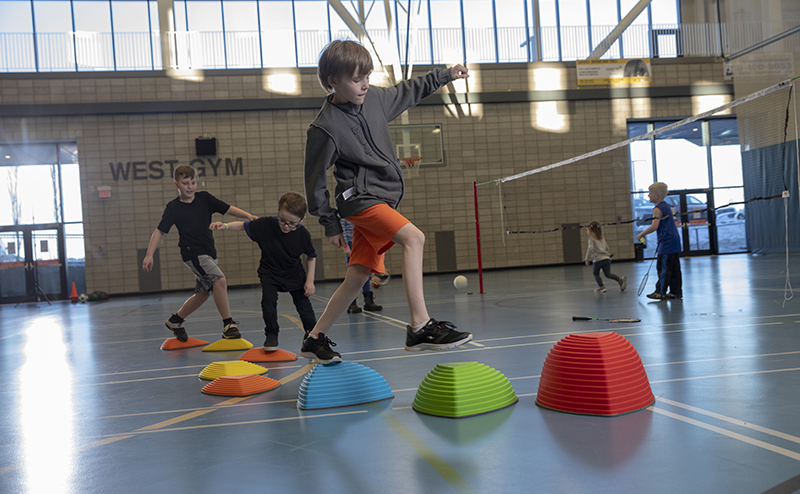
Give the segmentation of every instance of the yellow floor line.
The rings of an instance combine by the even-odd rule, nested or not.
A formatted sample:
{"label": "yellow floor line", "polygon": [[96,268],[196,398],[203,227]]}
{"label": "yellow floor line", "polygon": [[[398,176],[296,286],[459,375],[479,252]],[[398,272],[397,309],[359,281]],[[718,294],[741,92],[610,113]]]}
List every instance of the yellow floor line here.
{"label": "yellow floor line", "polygon": [[161,429],[165,427],[201,416],[216,410],[212,407],[211,409],[201,410],[196,411],[176,417],[148,426],[135,430],[138,431],[144,431]]}
{"label": "yellow floor line", "polygon": [[456,470],[451,466],[423,441],[399,420],[380,404],[374,403],[369,406],[435,470],[458,492],[464,494],[470,493],[475,494],[480,494],[480,492]]}
{"label": "yellow floor line", "polygon": [[[130,433],[122,433],[128,435],[132,434],[136,435],[150,433],[159,433],[192,430],[214,428],[267,423],[297,420],[302,420],[327,417],[341,416],[368,413],[367,409],[354,411],[314,415],[304,415],[291,417],[267,419],[237,422],[232,422],[216,424],[210,424],[195,426],[189,426],[151,430],[139,429]],[[110,434],[96,437],[105,437],[110,438],[119,436],[114,434]]]}
{"label": "yellow floor line", "polygon": [[787,457],[793,459],[800,461],[800,453],[789,450],[758,440],[718,427],[665,410],[651,405],[648,409],[649,410],[705,429],[743,442]]}

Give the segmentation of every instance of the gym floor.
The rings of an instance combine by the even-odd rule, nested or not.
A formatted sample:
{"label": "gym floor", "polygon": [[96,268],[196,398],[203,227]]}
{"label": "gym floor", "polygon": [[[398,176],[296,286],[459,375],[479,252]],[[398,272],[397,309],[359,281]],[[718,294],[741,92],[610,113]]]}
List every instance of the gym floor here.
{"label": "gym floor", "polygon": [[[452,274],[425,277],[429,313],[474,334],[474,342],[452,351],[407,353],[403,349],[407,309],[401,280],[393,280],[376,294],[383,312],[343,315],[329,334],[343,357],[375,370],[385,378],[395,397],[369,404],[317,410],[297,409],[298,388],[311,367],[308,360],[263,364],[282,386],[244,399],[204,395],[199,374],[209,363],[238,359],[242,352],[203,352],[201,347],[172,351],[159,349],[170,334],[163,322],[188,297],[188,292],[132,297],[75,305],[65,302],[0,306],[0,370],[6,378],[1,401],[0,493],[213,493],[221,492],[432,493],[789,493],[800,489],[800,295],[784,303],[786,256],[733,255],[682,259],[684,300],[658,301],[647,299],[656,275],[641,297],[635,293],[650,263],[616,262],[611,270],[630,279],[625,293],[611,281],[605,294],[595,293],[591,269],[582,265],[485,272],[483,295],[479,294],[477,273],[468,273],[468,289],[455,291]],[[614,418],[561,413],[539,407],[534,403],[547,351],[568,334],[612,330],[628,339],[642,358],[656,401],[651,407]],[[437,363],[476,361],[495,368],[509,379],[520,401],[507,409],[471,418],[449,419],[418,414],[411,407],[418,384]],[[231,307],[245,338],[257,347],[263,343],[259,288],[230,290]],[[190,336],[213,342],[221,336],[221,322],[211,300],[185,323]],[[290,297],[285,293],[279,300],[281,348],[298,353],[302,335]],[[319,283],[313,301],[318,317],[338,283]],[[636,317],[642,322],[571,321],[573,315],[601,318]],[[789,256],[790,273],[800,273],[800,256]]]}

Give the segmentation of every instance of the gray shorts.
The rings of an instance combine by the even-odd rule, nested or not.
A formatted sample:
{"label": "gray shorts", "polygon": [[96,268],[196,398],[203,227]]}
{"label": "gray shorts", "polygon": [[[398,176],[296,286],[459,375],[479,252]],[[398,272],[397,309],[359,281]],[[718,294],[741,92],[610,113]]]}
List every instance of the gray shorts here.
{"label": "gray shorts", "polygon": [[196,278],[195,293],[204,292],[211,292],[215,283],[225,276],[218,266],[218,260],[213,258],[208,255],[201,255],[194,259],[183,263],[192,271]]}

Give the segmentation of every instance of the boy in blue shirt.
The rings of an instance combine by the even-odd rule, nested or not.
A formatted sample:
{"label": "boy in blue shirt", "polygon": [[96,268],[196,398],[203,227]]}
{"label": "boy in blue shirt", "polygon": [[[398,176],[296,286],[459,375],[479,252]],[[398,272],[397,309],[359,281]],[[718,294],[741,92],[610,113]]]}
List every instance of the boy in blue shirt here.
{"label": "boy in blue shirt", "polygon": [[660,300],[667,299],[682,299],[682,277],[680,265],[680,253],[682,249],[682,242],[681,237],[677,229],[671,208],[664,200],[668,194],[668,188],[666,184],[661,182],[656,182],[649,187],[649,201],[656,205],[653,211],[653,221],[651,225],[639,234],[637,238],[640,242],[647,234],[657,231],[657,265],[658,279],[653,293],[647,295],[648,298]]}
{"label": "boy in blue shirt", "polygon": [[[307,212],[306,200],[297,192],[287,192],[280,198],[277,216],[257,218],[248,222],[236,222],[228,224],[216,221],[209,226],[213,230],[222,230],[245,231],[249,238],[258,244],[261,250],[261,256],[258,272],[262,287],[262,314],[265,324],[265,341],[262,348],[266,351],[274,351],[278,349],[278,337],[279,329],[277,308],[278,292],[289,292],[292,298],[306,333],[310,332],[316,324],[316,318],[309,297],[315,293],[314,276],[317,255],[313,246],[309,232],[301,223]],[[308,273],[304,270],[301,259],[303,253],[307,257]]]}

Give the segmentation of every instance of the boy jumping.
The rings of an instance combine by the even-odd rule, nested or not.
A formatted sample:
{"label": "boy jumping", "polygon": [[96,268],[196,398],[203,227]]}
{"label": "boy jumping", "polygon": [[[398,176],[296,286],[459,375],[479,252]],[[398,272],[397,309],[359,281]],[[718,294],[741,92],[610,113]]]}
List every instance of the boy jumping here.
{"label": "boy jumping", "polygon": [[[306,333],[310,332],[316,323],[316,318],[309,297],[315,293],[314,278],[317,255],[311,241],[311,237],[307,229],[299,223],[305,218],[307,207],[304,197],[294,192],[287,192],[280,198],[277,217],[262,217],[252,221],[229,223],[215,222],[210,225],[211,230],[222,230],[245,231],[249,238],[258,244],[261,250],[261,258],[258,269],[259,278],[262,286],[262,314],[265,324],[265,341],[262,348],[266,351],[274,351],[278,349],[278,337],[279,329],[277,308],[278,292],[289,292],[292,298]],[[308,258],[308,274],[303,268],[301,257],[304,253]]]}
{"label": "boy jumping", "polygon": [[[384,253],[396,243],[403,247],[403,277],[411,318],[407,328],[405,350],[443,350],[461,345],[473,339],[470,333],[456,331],[452,322],[434,320],[428,314],[423,293],[422,265],[425,236],[418,228],[396,211],[404,192],[403,176],[387,124],[452,80],[468,78],[468,70],[460,64],[448,69],[438,69],[388,88],[374,87],[370,91],[369,78],[373,65],[370,53],[358,42],[336,40],[329,44],[320,57],[317,73],[320,84],[329,95],[308,130],[305,158],[305,190],[310,213],[318,217],[329,242],[338,248],[346,248],[339,219],[344,217],[354,225],[352,251],[344,282],[335,292],[315,327],[303,343],[300,354],[323,364],[341,360],[341,355],[330,348],[334,344],[325,334],[358,294],[371,273],[384,273]],[[336,183],[335,209],[331,206],[327,185],[327,170],[333,166]]]}
{"label": "boy jumping", "polygon": [[213,292],[214,301],[223,321],[223,338],[229,339],[242,338],[236,322],[232,319],[228,299],[226,278],[219,268],[213,235],[209,229],[213,213],[227,214],[246,219],[256,219],[257,217],[238,208],[227,204],[205,191],[196,191],[197,184],[195,169],[190,166],[182,165],[174,169],[174,186],[179,190],[179,197],[169,202],[166,207],[159,224],[152,234],[142,268],[147,272],[151,271],[153,264],[153,256],[163,236],[168,233],[173,224],[177,227],[179,235],[179,245],[183,262],[192,271],[196,279],[195,293],[185,301],[181,308],[166,321],[167,328],[171,330],[179,341],[184,342],[189,339],[183,324],[184,320],[208,300],[209,292]]}

